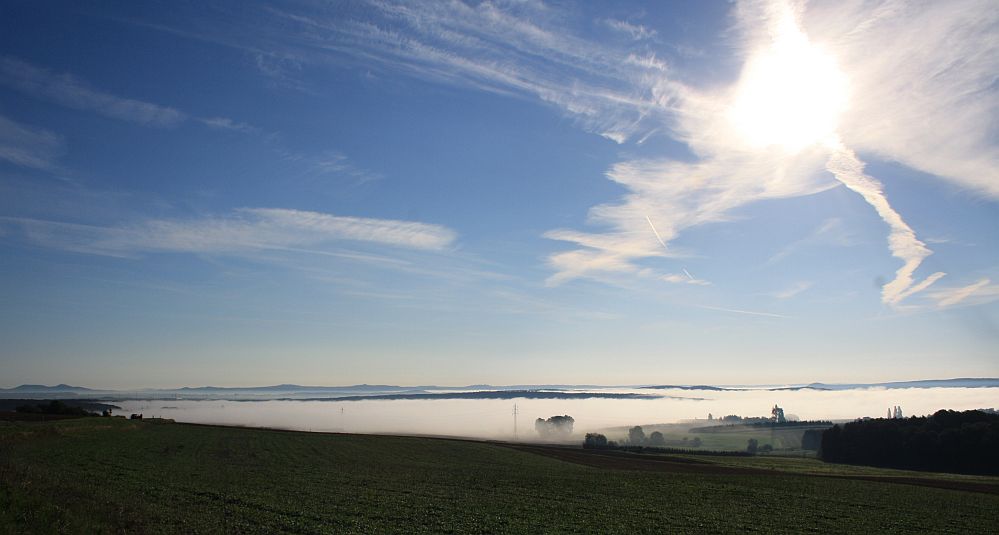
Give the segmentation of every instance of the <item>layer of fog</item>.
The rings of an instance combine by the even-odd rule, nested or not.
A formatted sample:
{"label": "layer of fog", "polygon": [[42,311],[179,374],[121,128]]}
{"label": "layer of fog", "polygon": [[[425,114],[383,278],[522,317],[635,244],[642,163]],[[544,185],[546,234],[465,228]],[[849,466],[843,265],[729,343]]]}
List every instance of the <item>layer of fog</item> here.
{"label": "layer of fog", "polygon": [[899,405],[906,416],[930,414],[940,409],[964,410],[999,406],[999,388],[914,388],[910,389],[865,389],[841,391],[709,391],[665,390],[656,392],[687,399],[668,398],[649,400],[589,399],[437,400],[300,401],[282,400],[253,402],[169,400],[114,402],[123,408],[118,414],[141,413],[148,417],[161,417],[183,422],[261,427],[323,432],[439,435],[510,440],[515,438],[513,408],[517,406],[517,439],[537,440],[534,419],[566,414],[576,419],[574,437],[580,438],[588,431],[602,431],[614,427],[674,422],[735,414],[742,416],[769,416],[771,407],[777,403],[789,414],[804,420],[837,420],[884,416],[888,408]]}

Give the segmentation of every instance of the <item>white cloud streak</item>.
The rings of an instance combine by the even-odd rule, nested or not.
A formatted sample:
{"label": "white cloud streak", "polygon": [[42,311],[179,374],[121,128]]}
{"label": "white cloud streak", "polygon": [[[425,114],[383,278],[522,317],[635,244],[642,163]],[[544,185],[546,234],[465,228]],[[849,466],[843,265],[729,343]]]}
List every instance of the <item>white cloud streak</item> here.
{"label": "white cloud streak", "polygon": [[812,282],[804,281],[800,282],[797,282],[778,292],[773,296],[779,299],[784,300],[792,298],[814,286]]}
{"label": "white cloud streak", "polygon": [[[87,82],[71,74],[66,73],[58,74],[11,56],[0,56],[0,84],[4,85],[32,97],[47,100],[68,108],[96,113],[110,118],[152,127],[165,128],[175,127],[191,119],[189,114],[171,107],[119,96],[94,88]],[[260,130],[251,125],[223,117],[208,117],[195,119],[210,128],[256,134]]]}
{"label": "white cloud streak", "polygon": [[915,272],[925,258],[933,253],[919,240],[913,231],[890,205],[884,195],[881,183],[864,173],[864,165],[858,160],[853,152],[837,142],[832,142],[832,152],[826,168],[848,188],[858,193],[871,205],[890,228],[889,241],[889,248],[893,256],[902,260],[904,264],[896,273],[896,278],[882,287],[882,300],[889,305],[898,305],[905,298],[925,289],[944,276],[943,272],[935,272],[917,284],[913,277]]}
{"label": "white cloud streak", "polygon": [[42,246],[83,253],[127,257],[148,253],[183,253],[237,255],[269,250],[301,251],[308,247],[318,247],[328,243],[347,240],[385,246],[431,251],[440,251],[449,248],[456,239],[456,234],[448,228],[438,225],[407,221],[340,216],[308,211],[271,208],[244,208],[224,216],[183,219],[153,219],[120,226],[95,226],[22,218],[4,218],[20,227],[30,241]]}
{"label": "white cloud streak", "polygon": [[19,166],[48,171],[53,171],[57,169],[56,161],[62,152],[62,139],[57,135],[45,129],[31,127],[18,123],[0,115],[0,159]]}
{"label": "white cloud streak", "polygon": [[283,150],[279,151],[286,160],[302,163],[306,166],[308,173],[318,175],[342,175],[353,179],[358,183],[362,183],[382,179],[383,175],[355,165],[348,156],[338,151],[326,151],[318,155],[310,156]]}
{"label": "white cloud streak", "polygon": [[57,74],[9,56],[2,56],[0,60],[0,83],[36,98],[43,98],[73,109],[95,112],[108,117],[150,126],[165,127],[174,126],[188,119],[186,114],[173,108],[161,106],[147,102],[116,96],[93,88],[83,81],[69,74]]}
{"label": "white cloud streak", "polygon": [[[552,254],[548,261],[556,272],[548,281],[554,285],[578,277],[604,276],[609,272],[638,273],[640,261],[666,256],[638,232],[643,214],[653,214],[662,240],[668,244],[685,229],[707,223],[725,221],[733,208],[763,199],[811,194],[831,185],[819,175],[824,168],[867,201],[890,227],[889,250],[905,263],[882,291],[882,301],[892,306],[925,289],[945,275],[938,271],[917,282],[915,272],[931,252],[886,200],[879,182],[863,173],[863,165],[846,146],[856,146],[951,179],[965,186],[999,198],[999,169],[995,139],[996,112],[999,108],[995,83],[999,65],[997,22],[999,14],[987,1],[966,1],[956,5],[936,3],[916,6],[894,2],[846,2],[821,5],[777,1],[740,3],[735,10],[744,41],[740,47],[747,57],[765,48],[788,16],[801,16],[802,31],[839,61],[850,82],[850,101],[836,129],[843,141],[830,147],[812,146],[799,155],[772,148],[748,148],[727,121],[738,86],[707,91],[672,85],[677,122],[670,129],[699,156],[696,162],[636,161],[617,163],[607,176],[629,190],[620,203],[597,206],[590,211],[589,223],[608,228],[599,234],[556,229],[545,236],[581,245],[580,249]],[[917,99],[908,98],[911,87]]]}
{"label": "white cloud streak", "polygon": [[610,28],[626,35],[637,41],[653,38],[657,35],[657,32],[640,24],[634,24],[624,21],[613,19],[605,19],[603,22]]}
{"label": "white cloud streak", "polygon": [[658,231],[655,227],[650,218],[646,215],[646,220],[647,220],[651,228],[657,239],[664,249],[668,249],[665,242],[662,238]]}
{"label": "white cloud streak", "polygon": [[674,274],[674,273],[663,275],[658,278],[665,282],[680,284],[685,284],[702,286],[706,286],[712,284],[708,281],[693,277],[686,269],[682,269],[682,274]]}
{"label": "white cloud streak", "polygon": [[[770,153],[734,152],[693,163],[665,160],[631,161],[616,164],[608,173],[608,178],[624,186],[629,192],[621,203],[596,206],[591,209],[588,220],[591,224],[609,227],[604,233],[589,233],[563,229],[546,232],[545,237],[578,245],[581,249],[556,253],[549,257],[549,265],[557,272],[548,279],[549,284],[558,284],[580,277],[592,277],[611,272],[638,273],[640,262],[645,259],[676,257],[679,253],[664,251],[660,239],[667,244],[686,229],[704,224],[728,221],[730,211],[753,201],[796,196],[818,191],[829,186],[815,169],[824,158],[822,151],[807,151],[791,159]],[[648,231],[648,217],[654,218],[658,236]]]}
{"label": "white cloud streak", "polygon": [[727,308],[703,305],[695,305],[696,308],[700,308],[708,310],[718,311],[744,315],[785,319],[789,316],[774,313]]}
{"label": "white cloud streak", "polygon": [[245,133],[259,133],[259,129],[246,123],[235,121],[231,119],[223,117],[212,117],[199,119],[200,122],[214,129]]}
{"label": "white cloud streak", "polygon": [[[905,263],[883,290],[883,300],[894,306],[943,277],[937,272],[917,282],[914,274],[929,251],[884,197],[877,181],[847,177],[859,161],[815,144],[793,155],[772,147],[747,147],[727,119],[740,85],[701,88],[678,82],[680,74],[649,49],[650,30],[630,23],[605,19],[597,22],[643,43],[633,47],[596,44],[565,28],[570,19],[557,8],[538,2],[429,2],[367,0],[348,10],[319,3],[268,10],[285,21],[287,32],[213,31],[200,37],[260,54],[261,42],[249,43],[243,35],[261,36],[275,56],[296,66],[353,64],[428,81],[541,100],[559,108],[586,129],[619,143],[660,132],[686,145],[695,157],[687,162],[652,158],[619,162],[606,175],[628,191],[620,201],[591,208],[587,221],[595,230],[554,229],[544,236],[576,246],[549,256],[550,286],[578,278],[605,280],[611,275],[651,277],[649,263],[679,256],[670,242],[688,228],[730,220],[733,209],[761,200],[806,195],[837,185],[825,172],[831,171],[875,208],[890,227],[889,251]],[[799,36],[820,48],[848,78],[849,100],[834,128],[846,149],[874,154],[941,177],[994,198],[999,198],[999,151],[995,142],[999,93],[994,89],[999,65],[999,13],[991,0],[956,0],[948,2],[885,0],[848,0],[826,3],[772,0],[736,4],[733,55],[747,59],[771,45],[774,33],[790,14],[800,26]],[[644,226],[655,220],[656,237]],[[658,278],[669,282],[671,273],[659,273]],[[240,19],[264,29],[259,20]]]}
{"label": "white cloud streak", "polygon": [[[233,14],[244,26],[226,29],[214,28],[196,34],[160,26],[153,26],[189,37],[221,43],[261,57],[262,49],[301,70],[302,66],[337,64],[363,65],[364,69],[405,75],[436,83],[463,86],[510,96],[537,98],[562,110],[584,128],[619,143],[661,127],[677,88],[666,77],[667,64],[641,46],[611,48],[590,41],[566,30],[564,12],[540,2],[484,2],[472,5],[456,0],[434,2],[366,0],[347,10],[340,5],[310,4],[265,8],[270,16],[266,21]],[[649,29],[617,21],[617,30],[645,37],[653,35]],[[286,70],[264,69],[264,75],[287,78]],[[271,31],[276,16],[288,31],[278,33]]]}
{"label": "white cloud streak", "polygon": [[983,278],[974,283],[963,287],[941,288],[927,293],[927,297],[935,301],[937,307],[944,308],[960,305],[979,305],[999,300],[999,284],[993,284],[989,278]]}
{"label": "white cloud streak", "polygon": [[833,52],[843,70],[850,76],[852,101],[837,130],[844,144],[861,153],[871,153],[953,181],[957,185],[999,200],[999,117],[999,91],[995,91],[999,66],[999,11],[992,0],[913,1],[901,0],[846,0],[839,2],[810,2],[803,11],[802,23],[811,38]]}

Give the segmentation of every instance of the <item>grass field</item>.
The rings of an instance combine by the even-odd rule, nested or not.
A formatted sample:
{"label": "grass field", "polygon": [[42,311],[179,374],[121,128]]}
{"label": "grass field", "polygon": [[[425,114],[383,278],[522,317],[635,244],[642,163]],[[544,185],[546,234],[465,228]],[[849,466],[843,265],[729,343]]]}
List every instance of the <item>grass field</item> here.
{"label": "grass field", "polygon": [[[722,459],[705,464],[703,460],[590,454],[578,449],[531,447],[427,438],[320,434],[203,426],[98,418],[46,422],[0,422],[0,532],[139,533],[249,532],[254,533],[514,533],[573,532],[615,533],[688,532],[920,532],[987,533],[999,527],[999,479],[979,478],[977,491],[940,489],[918,484],[833,477],[858,475],[856,467],[843,470],[803,458],[784,469],[780,459]],[[949,477],[919,474],[926,481]],[[821,466],[826,474],[809,473]]]}
{"label": "grass field", "polygon": [[[646,424],[641,426],[647,436],[657,431],[663,434],[668,447],[707,450],[736,451],[744,451],[750,439],[756,439],[759,445],[770,444],[773,448],[786,451],[795,450],[801,455],[813,457],[814,453],[800,450],[802,436],[806,429],[826,429],[827,425],[819,425],[808,427],[779,427],[773,428],[736,425],[707,432],[693,431],[699,427],[707,427],[714,424],[703,421],[697,423]],[[610,439],[625,443],[628,436],[628,427],[616,427],[602,431]],[[701,440],[699,446],[693,446],[694,438]]]}

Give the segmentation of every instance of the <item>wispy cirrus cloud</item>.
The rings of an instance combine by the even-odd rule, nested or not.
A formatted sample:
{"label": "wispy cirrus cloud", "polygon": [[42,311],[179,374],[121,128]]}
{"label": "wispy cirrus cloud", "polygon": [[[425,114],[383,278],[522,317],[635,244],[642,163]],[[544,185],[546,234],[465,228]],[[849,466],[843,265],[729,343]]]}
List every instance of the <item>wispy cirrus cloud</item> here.
{"label": "wispy cirrus cloud", "polygon": [[41,246],[82,253],[126,257],[154,253],[192,253],[196,254],[239,255],[270,250],[309,252],[306,248],[322,246],[333,242],[350,241],[382,246],[431,251],[445,250],[453,244],[457,236],[455,232],[445,226],[409,221],[342,216],[308,211],[272,208],[243,208],[224,215],[181,219],[151,219],[113,226],[97,226],[24,218],[2,218],[11,226],[19,227],[30,241]]}
{"label": "wispy cirrus cloud", "polygon": [[70,74],[58,74],[15,58],[3,55],[0,59],[0,83],[34,97],[49,100],[70,108],[95,112],[108,117],[150,126],[165,127],[175,126],[188,118],[187,114],[176,109],[139,100],[121,97],[94,88],[82,80]]}
{"label": "wispy cirrus cloud", "polygon": [[[298,78],[310,68],[348,65],[383,74],[402,75],[435,83],[473,88],[514,97],[539,99],[556,107],[586,129],[619,143],[662,127],[662,114],[669,110],[675,89],[666,76],[667,64],[643,46],[613,48],[591,41],[568,29],[568,11],[540,2],[485,2],[470,4],[456,0],[436,2],[361,0],[347,9],[341,4],[307,3],[264,7],[267,18],[252,10],[233,11],[226,24],[210,27],[180,27],[140,20],[130,22],[185,37],[212,42],[244,51],[253,57],[261,72],[285,85],[305,86]],[[618,31],[649,37],[651,30],[616,20]],[[281,20],[281,31],[274,31],[274,19]]]}
{"label": "wispy cirrus cloud", "polygon": [[792,284],[774,294],[777,299],[785,300],[796,296],[806,291],[812,287],[813,283],[809,281],[800,281]]}
{"label": "wispy cirrus cloud", "polygon": [[667,282],[679,284],[684,284],[706,286],[711,284],[709,281],[693,277],[688,271],[684,269],[682,274],[672,273],[660,276],[660,280]]}
{"label": "wispy cirrus cloud", "polygon": [[868,1],[852,0],[832,3],[810,3],[801,12],[802,24],[812,39],[833,51],[843,71],[850,76],[851,96],[849,108],[842,118],[839,133],[844,144],[861,153],[873,153],[934,175],[999,200],[999,146],[996,142],[999,94],[996,90],[996,74],[999,70],[999,12],[989,0],[958,0],[946,2]]}
{"label": "wispy cirrus cloud", "polygon": [[[169,128],[177,126],[192,119],[190,114],[172,107],[120,96],[94,87],[86,81],[70,73],[56,73],[20,59],[8,56],[0,56],[0,84],[4,85],[32,97],[47,100],[69,108],[96,113],[110,118],[157,128]],[[210,128],[251,133],[260,131],[251,125],[224,117],[192,118]]]}
{"label": "wispy cirrus cloud", "polygon": [[225,130],[244,133],[259,133],[260,129],[244,122],[235,121],[231,119],[223,117],[200,118],[199,121],[209,127],[221,130]]}
{"label": "wispy cirrus cloud", "polygon": [[611,29],[631,37],[633,40],[641,40],[653,38],[657,35],[656,31],[640,24],[633,24],[625,21],[614,19],[604,19],[603,23]]}
{"label": "wispy cirrus cloud", "polygon": [[19,166],[47,171],[52,171],[58,168],[56,161],[62,152],[63,145],[62,138],[56,134],[47,130],[24,125],[0,115],[0,159]]}
{"label": "wispy cirrus cloud", "polygon": [[[999,200],[999,149],[994,142],[999,93],[995,91],[995,72],[999,72],[999,13],[988,0],[958,0],[946,3],[909,3],[896,0],[855,0],[822,4],[778,0],[736,3],[732,10],[734,31],[729,36],[733,57],[746,61],[732,84],[703,86],[676,70],[647,43],[652,34],[634,23],[601,19],[595,22],[640,42],[641,46],[597,43],[574,29],[573,18],[559,7],[537,2],[426,2],[368,0],[346,8],[308,3],[267,9],[285,22],[282,32],[247,32],[247,28],[268,28],[250,15],[226,31],[200,32],[201,38],[244,49],[258,57],[264,48],[299,70],[318,65],[345,65],[550,103],[586,129],[622,144],[657,132],[685,145],[693,156],[683,161],[647,157],[619,162],[606,175],[627,190],[620,199],[590,209],[587,230],[554,229],[544,236],[575,246],[550,255],[550,285],[584,277],[601,280],[620,275],[654,277],[668,282],[678,266],[652,276],[649,265],[670,260],[677,252],[663,248],[685,231],[704,224],[729,221],[734,209],[760,200],[801,196],[844,184],[862,196],[886,222],[890,253],[904,263],[882,292],[882,301],[892,306],[931,287],[943,274],[920,276],[921,262],[931,251],[874,182],[871,189],[844,174],[843,156],[848,153],[863,168],[855,154],[873,154],[931,174]],[[749,144],[732,120],[732,111],[782,34],[799,46],[788,55],[799,69],[778,65],[783,85],[769,87],[769,106],[783,117],[750,114],[757,124],[776,123],[785,142],[799,136],[800,116],[816,110],[809,99],[815,83],[801,72],[818,73],[816,63],[827,63],[845,75],[824,85],[845,85],[844,98],[819,122],[838,143],[805,139],[791,152],[765,139]],[[650,216],[660,231],[659,241],[646,226]],[[246,35],[263,36],[251,42]]]}
{"label": "wispy cirrus cloud", "polygon": [[350,178],[359,183],[383,179],[383,175],[356,165],[347,155],[339,151],[331,150],[315,155],[308,155],[281,149],[277,152],[286,160],[298,163],[305,166],[306,173],[316,175],[337,175]]}
{"label": "wispy cirrus cloud", "polygon": [[734,152],[693,163],[670,160],[627,161],[616,164],[607,174],[608,178],[624,186],[629,192],[620,203],[600,205],[590,209],[588,223],[606,229],[600,232],[586,232],[564,229],[548,231],[545,237],[578,245],[583,248],[552,254],[548,262],[556,272],[549,279],[549,283],[557,284],[576,278],[593,276],[610,272],[637,272],[643,260],[676,256],[663,249],[656,235],[649,231],[647,217],[655,221],[659,237],[668,244],[684,230],[704,224],[728,221],[733,209],[758,200],[797,196],[818,191],[829,186],[829,182],[814,171],[824,158],[822,151],[807,151],[789,160],[775,153]]}
{"label": "wispy cirrus cloud", "polygon": [[[732,209],[761,199],[806,195],[834,185],[832,177],[861,195],[888,225],[890,254],[904,261],[894,280],[883,286],[882,301],[894,307],[945,276],[937,271],[918,281],[916,271],[931,252],[888,201],[878,180],[864,174],[863,164],[849,147],[854,145],[999,199],[999,165],[994,127],[999,94],[994,87],[999,64],[996,11],[985,1],[967,1],[958,6],[934,4],[927,15],[921,7],[897,2],[852,2],[818,5],[778,1],[741,3],[735,7],[736,27],[742,36],[738,54],[747,58],[742,76],[731,87],[706,89],[674,85],[671,134],[697,154],[694,162],[640,160],[616,164],[607,175],[628,190],[621,202],[593,207],[587,222],[601,230],[586,233],[563,229],[546,233],[548,238],[575,243],[581,248],[552,254],[548,261],[556,273],[548,280],[555,284],[578,277],[603,278],[609,272],[638,273],[643,262],[667,256],[643,230],[645,214],[651,214],[667,244],[687,228],[727,220]],[[811,102],[810,80],[800,81],[801,73],[823,60],[843,70],[848,80],[846,105],[836,103],[841,115],[801,119],[817,110],[834,110],[831,102]],[[734,113],[749,90],[765,105],[752,107],[751,138],[745,137]],[[768,69],[765,92],[751,86],[759,69]],[[810,144],[807,128],[823,128]],[[897,35],[912,35],[912,48]],[[769,47],[775,47],[776,61],[766,56]],[[781,144],[796,144],[792,151]],[[791,44],[779,42],[783,34]]]}
{"label": "wispy cirrus cloud", "polygon": [[914,279],[914,274],[924,259],[932,253],[890,204],[884,194],[882,184],[864,173],[864,166],[856,157],[854,153],[837,143],[827,164],[827,169],[847,187],[861,195],[876,211],[889,227],[889,248],[893,256],[902,260],[904,264],[896,273],[896,277],[882,287],[882,300],[888,304],[897,305],[904,299],[927,288],[946,274],[942,272],[936,272],[917,283]]}
{"label": "wispy cirrus cloud", "polygon": [[934,302],[937,307],[942,308],[957,306],[979,305],[999,300],[999,284],[995,284],[988,278],[983,278],[973,283],[965,286],[946,288],[940,288],[927,293],[927,297]]}
{"label": "wispy cirrus cloud", "polygon": [[561,108],[584,127],[619,143],[659,126],[653,117],[668,109],[671,87],[665,76],[665,64],[651,55],[624,49],[617,50],[593,43],[566,31],[557,12],[540,3],[501,7],[488,2],[473,6],[457,1],[433,3],[413,2],[372,2],[377,18],[362,21],[337,20],[326,23],[337,32],[330,48],[351,54],[360,52],[397,70],[407,71],[416,76],[456,83],[462,83],[497,92],[532,96]]}

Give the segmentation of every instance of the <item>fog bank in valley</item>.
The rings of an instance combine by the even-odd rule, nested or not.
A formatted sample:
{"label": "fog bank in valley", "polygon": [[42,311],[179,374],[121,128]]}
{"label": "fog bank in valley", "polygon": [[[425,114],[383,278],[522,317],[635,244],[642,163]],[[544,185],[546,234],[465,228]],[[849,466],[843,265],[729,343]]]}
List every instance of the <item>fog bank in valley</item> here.
{"label": "fog bank in valley", "polygon": [[906,416],[930,414],[940,409],[964,410],[999,406],[999,388],[914,388],[910,389],[864,389],[837,391],[768,391],[764,390],[720,391],[664,390],[657,392],[671,397],[659,399],[511,399],[311,401],[137,400],[115,402],[124,414],[137,413],[185,422],[263,427],[322,432],[441,435],[506,440],[515,439],[513,407],[517,406],[517,439],[539,440],[534,428],[534,419],[566,414],[575,418],[574,438],[582,439],[584,433],[613,427],[673,422],[734,414],[742,416],[769,416],[771,406],[778,404],[789,414],[804,420],[834,420],[884,416],[888,407],[901,406]]}

